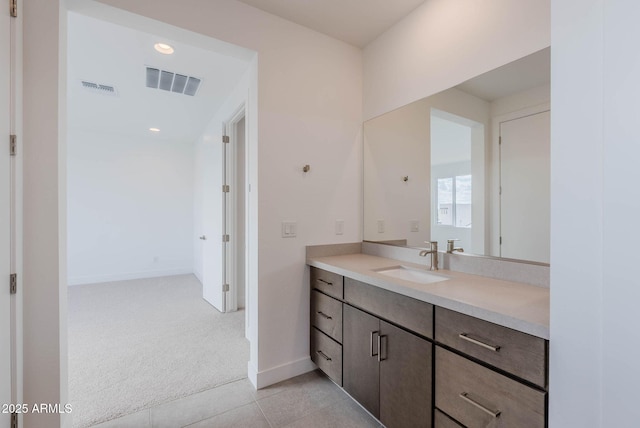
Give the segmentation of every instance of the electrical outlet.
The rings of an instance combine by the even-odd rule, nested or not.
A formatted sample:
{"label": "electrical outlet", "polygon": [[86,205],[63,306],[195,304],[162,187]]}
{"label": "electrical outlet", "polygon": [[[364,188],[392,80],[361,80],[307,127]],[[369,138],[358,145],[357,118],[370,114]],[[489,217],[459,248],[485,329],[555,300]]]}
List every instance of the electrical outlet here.
{"label": "electrical outlet", "polygon": [[285,221],[283,222],[282,223],[282,237],[285,238],[293,238],[297,236],[297,222]]}
{"label": "electrical outlet", "polygon": [[378,219],[377,224],[378,233],[384,233],[385,231],[385,221],[383,220],[379,220]]}
{"label": "electrical outlet", "polygon": [[336,220],[335,225],[335,234],[338,235],[343,235],[344,233],[344,220]]}
{"label": "electrical outlet", "polygon": [[419,232],[419,221],[417,220],[411,220],[410,223],[410,231],[413,232]]}

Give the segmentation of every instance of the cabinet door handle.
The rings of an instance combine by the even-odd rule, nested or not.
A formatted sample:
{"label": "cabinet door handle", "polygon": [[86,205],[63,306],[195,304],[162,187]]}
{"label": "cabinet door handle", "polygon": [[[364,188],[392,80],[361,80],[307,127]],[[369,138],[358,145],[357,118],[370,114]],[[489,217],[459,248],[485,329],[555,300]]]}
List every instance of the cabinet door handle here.
{"label": "cabinet door handle", "polygon": [[371,333],[370,331],[370,357],[374,357],[379,355],[379,352],[376,352],[374,349],[374,335],[378,334],[380,332],[376,331],[372,331]]}
{"label": "cabinet door handle", "polygon": [[328,320],[330,320],[333,318],[330,316],[325,314],[321,311],[317,311],[317,315],[318,314],[324,318]]}
{"label": "cabinet door handle", "polygon": [[332,359],[320,350],[316,351],[316,353],[323,357],[326,361],[331,361]]}
{"label": "cabinet door handle", "polygon": [[502,412],[498,410],[494,411],[490,409],[489,409],[476,401],[470,398],[468,393],[467,392],[463,392],[459,394],[459,397],[478,408],[484,412],[490,415],[494,418],[497,418],[501,413]]}
{"label": "cabinet door handle", "polygon": [[323,283],[327,285],[333,286],[333,283],[320,278],[318,278],[317,281]]}
{"label": "cabinet door handle", "polygon": [[496,352],[497,352],[502,348],[499,346],[494,346],[473,338],[468,335],[468,333],[460,333],[458,337],[469,342],[480,346],[486,349]]}
{"label": "cabinet door handle", "polygon": [[[384,358],[382,358],[382,338],[387,339],[387,335],[378,335],[377,341],[378,351],[378,361],[380,362],[386,360],[386,352]],[[386,341],[385,344],[385,351],[386,351],[386,345]]]}

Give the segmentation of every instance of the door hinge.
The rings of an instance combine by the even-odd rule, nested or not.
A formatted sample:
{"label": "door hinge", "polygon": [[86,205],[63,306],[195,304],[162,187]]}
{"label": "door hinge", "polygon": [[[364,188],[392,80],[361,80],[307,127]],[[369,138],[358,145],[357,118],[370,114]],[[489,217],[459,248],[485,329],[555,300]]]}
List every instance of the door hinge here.
{"label": "door hinge", "polygon": [[503,137],[499,136],[499,145],[503,144],[502,143],[502,138]]}
{"label": "door hinge", "polygon": [[225,185],[222,186],[222,189],[223,193],[229,193],[230,191],[230,186],[225,184]]}
{"label": "door hinge", "polygon": [[229,284],[223,284],[223,292],[228,292],[229,290]]}
{"label": "door hinge", "polygon": [[14,273],[10,275],[10,294],[16,294],[17,292],[17,275],[18,274]]}
{"label": "door hinge", "polygon": [[10,427],[13,428],[18,428],[18,415],[17,413],[13,413],[11,414]]}
{"label": "door hinge", "polygon": [[499,195],[502,195],[502,188],[500,185],[499,190]]}
{"label": "door hinge", "polygon": [[10,155],[12,156],[16,156],[17,152],[17,137],[15,134],[11,134],[10,137]]}
{"label": "door hinge", "polygon": [[230,140],[229,136],[225,136],[227,135],[223,136],[222,137],[222,142],[225,143],[229,143],[230,141]]}
{"label": "door hinge", "polygon": [[227,234],[223,235],[222,240],[224,242],[229,242],[230,237],[228,236],[230,235]]}
{"label": "door hinge", "polygon": [[499,244],[502,245],[502,236],[500,236],[499,239]]}
{"label": "door hinge", "polygon": [[18,11],[17,0],[9,0],[10,2],[10,13],[11,17],[15,17],[14,18],[18,16]]}

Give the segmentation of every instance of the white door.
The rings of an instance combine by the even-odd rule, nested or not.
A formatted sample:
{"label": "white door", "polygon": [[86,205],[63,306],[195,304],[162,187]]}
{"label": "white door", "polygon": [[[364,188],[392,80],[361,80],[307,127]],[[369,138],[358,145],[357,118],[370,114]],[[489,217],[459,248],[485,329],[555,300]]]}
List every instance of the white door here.
{"label": "white door", "polygon": [[203,202],[202,206],[204,238],[203,243],[203,298],[221,312],[225,312],[225,294],[223,290],[223,286],[225,279],[225,244],[223,240],[225,225],[224,205],[225,199],[225,194],[222,190],[225,174],[224,144],[221,138],[216,141],[205,143],[202,153],[203,159]]}
{"label": "white door", "polygon": [[229,285],[226,295],[226,312],[232,312],[244,307],[245,293],[245,268],[246,237],[245,182],[245,132],[244,107],[230,119],[227,125],[227,134],[229,138],[229,144],[225,144],[225,166],[226,182],[229,186],[226,196],[224,208],[226,221],[226,234],[229,234],[229,241],[226,246],[225,251],[226,274],[224,283]]}
{"label": "white door", "polygon": [[[11,169],[8,141],[10,133],[10,126],[9,119],[11,113],[10,98],[10,55],[11,31],[9,11],[8,7],[3,7],[0,20],[0,133],[0,141],[4,141],[0,146],[0,405],[11,402],[11,299],[9,288],[11,236],[11,208],[10,203]],[[10,424],[10,415],[2,412],[0,408],[0,428],[8,428]]]}
{"label": "white door", "polygon": [[524,117],[502,122],[500,126],[500,176],[501,188],[500,211],[501,257],[549,263],[550,207],[550,112],[546,111]]}

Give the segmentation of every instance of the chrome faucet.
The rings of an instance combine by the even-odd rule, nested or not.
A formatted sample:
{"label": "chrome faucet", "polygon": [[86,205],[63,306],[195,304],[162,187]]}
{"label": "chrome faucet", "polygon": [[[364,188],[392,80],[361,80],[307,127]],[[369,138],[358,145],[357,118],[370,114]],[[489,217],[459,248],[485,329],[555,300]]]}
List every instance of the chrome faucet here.
{"label": "chrome faucet", "polygon": [[426,241],[424,242],[430,244],[430,250],[424,250],[420,251],[419,256],[424,257],[429,254],[431,255],[431,263],[430,270],[434,271],[438,269],[438,241]]}
{"label": "chrome faucet", "polygon": [[458,239],[450,239],[448,240],[447,241],[447,250],[446,252],[450,254],[457,251],[458,252],[464,252],[464,249],[461,247],[454,247],[455,240],[456,241],[458,241]]}

